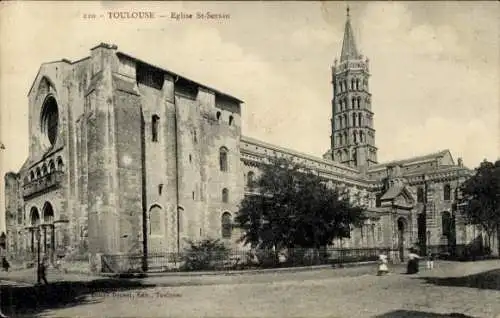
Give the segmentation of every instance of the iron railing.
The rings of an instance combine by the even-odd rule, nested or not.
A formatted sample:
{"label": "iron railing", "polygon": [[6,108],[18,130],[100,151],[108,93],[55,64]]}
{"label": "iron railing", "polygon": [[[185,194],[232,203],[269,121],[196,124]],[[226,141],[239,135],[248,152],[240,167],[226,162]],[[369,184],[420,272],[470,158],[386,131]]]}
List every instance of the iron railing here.
{"label": "iron railing", "polygon": [[[237,249],[222,251],[215,251],[195,253],[188,251],[178,253],[172,252],[150,251],[147,257],[148,272],[191,271],[220,271],[231,270],[305,266],[376,261],[382,252],[390,257],[392,249],[382,247],[380,248],[365,248],[353,249],[331,248],[315,249],[299,248],[280,251],[270,250],[260,250]],[[101,255],[101,272],[110,273],[141,272],[145,256],[141,254],[109,255]]]}
{"label": "iron railing", "polygon": [[30,197],[40,192],[47,190],[47,189],[59,186],[63,180],[64,173],[60,171],[55,171],[40,178],[29,182],[23,185],[23,196],[26,198]]}

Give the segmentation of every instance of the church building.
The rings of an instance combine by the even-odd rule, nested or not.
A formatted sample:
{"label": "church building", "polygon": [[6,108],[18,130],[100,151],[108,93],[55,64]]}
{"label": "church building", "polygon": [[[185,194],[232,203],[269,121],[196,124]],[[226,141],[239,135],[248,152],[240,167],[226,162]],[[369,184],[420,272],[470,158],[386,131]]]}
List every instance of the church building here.
{"label": "church building", "polygon": [[457,250],[476,238],[475,228],[465,225],[456,202],[458,186],[472,173],[446,150],[403,160],[378,163],[374,111],[371,101],[369,60],[359,53],[348,14],[340,58],[332,65],[331,142],[323,157],[316,157],[241,135],[241,99],[119,51],[116,46],[102,43],[90,49],[90,56],[76,61],[63,60],[42,64],[28,93],[30,146],[28,157],[19,172],[6,174],[6,208],[8,252],[12,259],[29,260],[34,258],[39,248],[52,257],[63,255],[69,259],[89,259],[93,271],[100,271],[101,255],[139,255],[145,251],[153,253],[182,251],[188,239],[218,238],[236,248],[239,235],[232,225],[239,203],[245,195],[253,193],[252,181],[259,177],[259,166],[269,157],[284,157],[312,168],[333,186],[341,187],[353,203],[365,207],[369,218],[361,228],[353,228],[351,238],[332,243],[343,248],[387,247],[393,251],[393,259],[403,259],[408,248],[417,244]]}

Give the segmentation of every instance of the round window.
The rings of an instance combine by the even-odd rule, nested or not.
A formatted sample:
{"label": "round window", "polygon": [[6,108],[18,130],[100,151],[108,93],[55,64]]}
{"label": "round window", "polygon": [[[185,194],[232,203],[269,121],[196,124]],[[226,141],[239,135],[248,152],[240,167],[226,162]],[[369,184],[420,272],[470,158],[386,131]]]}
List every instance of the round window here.
{"label": "round window", "polygon": [[48,146],[53,146],[56,142],[58,131],[59,118],[58,113],[58,106],[56,100],[52,95],[46,98],[42,107],[41,120],[41,128],[44,139],[44,143]]}

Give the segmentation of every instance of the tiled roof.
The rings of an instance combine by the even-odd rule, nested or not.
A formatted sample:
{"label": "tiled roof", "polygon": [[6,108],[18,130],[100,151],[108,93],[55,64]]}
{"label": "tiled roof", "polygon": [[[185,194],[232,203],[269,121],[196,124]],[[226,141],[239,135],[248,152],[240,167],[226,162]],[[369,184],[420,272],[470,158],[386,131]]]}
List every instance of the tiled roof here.
{"label": "tiled roof", "polygon": [[404,187],[403,185],[397,185],[388,189],[388,190],[381,198],[381,200],[388,200],[396,198],[399,194],[403,191]]}
{"label": "tiled roof", "polygon": [[423,161],[425,161],[439,158],[449,153],[449,150],[444,150],[437,152],[419,156],[403,159],[390,161],[390,162],[381,163],[376,165],[373,165],[369,167],[369,171],[376,170],[380,168],[383,168],[389,165],[399,164],[401,165]]}

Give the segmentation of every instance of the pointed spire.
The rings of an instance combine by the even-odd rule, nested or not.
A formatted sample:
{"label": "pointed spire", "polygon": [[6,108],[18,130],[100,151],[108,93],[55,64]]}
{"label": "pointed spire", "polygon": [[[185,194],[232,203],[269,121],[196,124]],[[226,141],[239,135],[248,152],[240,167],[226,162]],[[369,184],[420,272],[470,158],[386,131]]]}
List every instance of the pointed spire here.
{"label": "pointed spire", "polygon": [[347,18],[345,26],[344,36],[342,48],[340,61],[342,62],[343,61],[353,59],[358,59],[359,55],[356,46],[354,36],[351,25],[350,20],[350,9],[348,5],[347,8]]}

